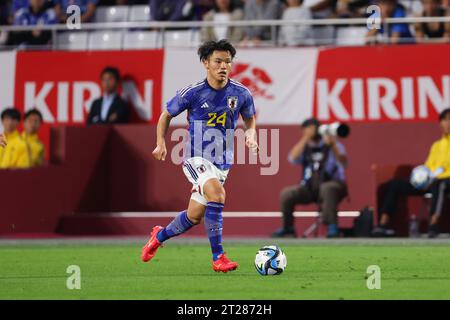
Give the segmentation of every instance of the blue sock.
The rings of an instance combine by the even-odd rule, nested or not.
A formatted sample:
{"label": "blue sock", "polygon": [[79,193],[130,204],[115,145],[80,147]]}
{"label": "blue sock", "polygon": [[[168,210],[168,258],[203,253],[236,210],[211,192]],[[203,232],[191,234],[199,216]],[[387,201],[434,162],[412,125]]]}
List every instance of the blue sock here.
{"label": "blue sock", "polygon": [[189,219],[187,215],[187,210],[184,210],[174,218],[174,220],[157,234],[157,238],[161,243],[165,241],[170,238],[177,236],[187,231],[194,225]]}
{"label": "blue sock", "polygon": [[205,215],[205,227],[210,243],[213,256],[213,260],[216,261],[219,255],[223,254],[222,239],[222,228],[223,220],[222,213],[224,206],[224,204],[216,202],[208,202],[207,205]]}

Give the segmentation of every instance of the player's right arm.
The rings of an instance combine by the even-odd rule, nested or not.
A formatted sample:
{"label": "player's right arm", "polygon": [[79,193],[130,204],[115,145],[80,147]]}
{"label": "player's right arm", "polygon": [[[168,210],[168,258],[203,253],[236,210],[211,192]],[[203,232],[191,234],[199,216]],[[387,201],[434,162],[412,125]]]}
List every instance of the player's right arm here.
{"label": "player's right arm", "polygon": [[164,161],[167,154],[167,149],[165,143],[165,137],[172,117],[167,110],[164,110],[161,115],[158,121],[157,128],[157,145],[155,149],[153,150],[152,155],[158,160],[162,160]]}
{"label": "player's right arm", "polygon": [[190,107],[189,96],[190,87],[186,87],[186,88],[179,91],[177,93],[166,105],[166,110],[163,111],[158,121],[157,130],[157,145],[152,153],[154,157],[158,160],[165,160],[167,153],[167,149],[165,143],[165,138],[171,119]]}

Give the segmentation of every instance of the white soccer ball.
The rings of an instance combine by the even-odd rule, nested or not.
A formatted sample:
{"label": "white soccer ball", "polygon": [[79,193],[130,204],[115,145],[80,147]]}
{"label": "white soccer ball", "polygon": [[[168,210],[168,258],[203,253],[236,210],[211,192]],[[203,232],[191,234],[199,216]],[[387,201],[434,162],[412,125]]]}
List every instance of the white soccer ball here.
{"label": "white soccer ball", "polygon": [[415,167],[412,171],[410,178],[410,182],[415,188],[420,190],[425,189],[431,184],[433,177],[433,175],[431,171],[426,166],[422,165]]}
{"label": "white soccer ball", "polygon": [[257,271],[260,275],[278,275],[282,273],[285,269],[287,265],[287,260],[286,256],[282,250],[278,247],[274,245],[261,247],[256,255],[255,260],[255,267]]}

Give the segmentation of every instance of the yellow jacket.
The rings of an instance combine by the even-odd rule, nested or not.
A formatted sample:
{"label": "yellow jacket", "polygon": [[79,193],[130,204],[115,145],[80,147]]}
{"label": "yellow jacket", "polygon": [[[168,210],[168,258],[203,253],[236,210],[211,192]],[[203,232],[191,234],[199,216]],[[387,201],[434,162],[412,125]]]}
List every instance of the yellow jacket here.
{"label": "yellow jacket", "polygon": [[37,134],[29,135],[25,132],[23,132],[22,135],[23,140],[25,141],[28,146],[29,150],[30,158],[31,162],[31,166],[40,166],[43,164],[44,158],[44,146]]}
{"label": "yellow jacket", "polygon": [[0,147],[0,169],[17,168],[30,168],[31,164],[28,147],[24,140],[22,138],[17,130],[13,132],[5,135],[7,140],[7,145],[4,149]]}
{"label": "yellow jacket", "polygon": [[438,177],[439,179],[450,178],[450,134],[447,134],[437,141],[433,143],[431,148],[427,159],[424,165],[429,168],[432,172],[441,167],[445,170]]}

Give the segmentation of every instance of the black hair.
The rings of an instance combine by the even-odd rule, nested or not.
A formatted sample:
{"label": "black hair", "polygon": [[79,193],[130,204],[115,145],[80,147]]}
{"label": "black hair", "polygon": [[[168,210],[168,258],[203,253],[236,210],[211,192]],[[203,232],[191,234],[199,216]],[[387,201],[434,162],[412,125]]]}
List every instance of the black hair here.
{"label": "black hair", "polygon": [[[287,6],[288,5],[287,0],[281,0],[282,3]],[[299,4],[303,4],[303,1],[305,0],[299,0]]]}
{"label": "black hair", "polygon": [[228,51],[233,59],[234,58],[236,54],[236,50],[231,43],[226,40],[227,39],[221,39],[223,40],[215,41],[208,41],[204,43],[199,47],[198,52],[199,57],[201,62],[202,61],[207,60],[213,53],[215,51]]}
{"label": "black hair", "polygon": [[43,118],[42,114],[38,109],[34,108],[32,109],[27,111],[24,116],[24,120],[25,120],[30,116],[35,115],[39,117],[41,123],[42,121],[43,123]]}
{"label": "black hair", "polygon": [[302,128],[309,127],[307,126],[313,125],[317,127],[321,126],[320,125],[320,121],[315,118],[309,118],[305,120],[304,120],[302,124],[301,125]]}
{"label": "black hair", "polygon": [[378,3],[388,3],[397,4],[399,3],[398,0],[379,0],[375,2]]}
{"label": "black hair", "polygon": [[444,119],[448,116],[446,115],[450,115],[450,108],[447,108],[442,111],[441,112],[439,115],[439,121],[445,120]]}
{"label": "black hair", "polygon": [[120,73],[118,69],[114,67],[108,66],[104,68],[101,73],[101,77],[106,73],[108,73],[112,75],[116,80],[118,83],[120,80]]}
{"label": "black hair", "polygon": [[[233,12],[235,8],[236,5],[234,0],[229,0],[229,4],[228,9],[229,12]],[[215,12],[219,12],[219,6],[218,8],[217,4],[215,0],[213,6]]]}
{"label": "black hair", "polygon": [[21,115],[20,111],[19,111],[13,107],[9,107],[2,111],[1,116],[0,116],[2,121],[6,116],[13,119],[19,121],[21,120]]}

